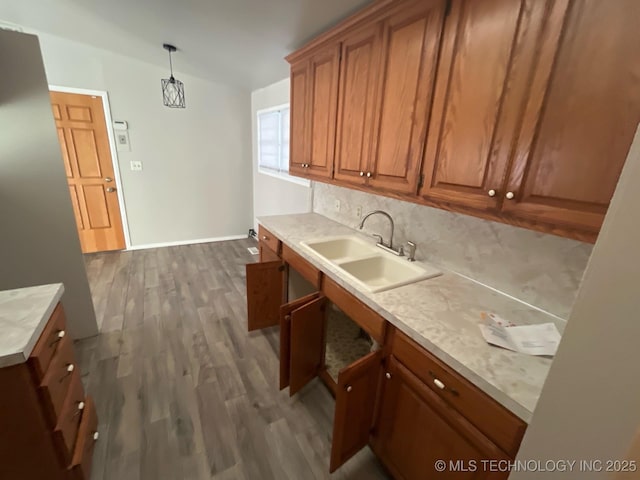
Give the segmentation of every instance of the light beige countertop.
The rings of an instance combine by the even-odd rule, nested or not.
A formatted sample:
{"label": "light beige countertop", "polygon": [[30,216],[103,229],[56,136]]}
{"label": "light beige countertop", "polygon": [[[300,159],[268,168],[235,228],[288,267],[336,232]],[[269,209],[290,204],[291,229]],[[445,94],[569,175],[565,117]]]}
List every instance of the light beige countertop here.
{"label": "light beige countertop", "polygon": [[36,343],[53,312],[64,291],[63,285],[59,283],[11,290],[0,291],[0,367],[6,367],[25,362],[31,354]]}
{"label": "light beige countertop", "polygon": [[[497,291],[452,272],[444,271],[441,276],[378,293],[371,293],[355,284],[340,270],[319,256],[300,245],[301,241],[315,240],[335,235],[357,235],[374,245],[375,239],[318,214],[305,214],[262,217],[257,220],[296,252],[429,351],[520,418],[529,423],[553,359],[525,355],[488,345],[483,338],[477,325],[481,320],[481,312],[494,313],[518,325],[553,322],[562,333],[565,322]],[[429,247],[418,244],[419,249]]]}

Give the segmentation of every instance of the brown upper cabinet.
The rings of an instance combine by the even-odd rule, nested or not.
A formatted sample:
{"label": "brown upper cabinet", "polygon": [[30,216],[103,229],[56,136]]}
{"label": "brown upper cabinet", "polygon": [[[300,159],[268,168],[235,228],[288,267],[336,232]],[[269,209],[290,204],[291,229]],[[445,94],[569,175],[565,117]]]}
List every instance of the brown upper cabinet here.
{"label": "brown upper cabinet", "polygon": [[423,168],[424,180],[419,194],[432,200],[448,202],[479,209],[498,208],[500,201],[499,193],[506,175],[516,118],[509,102],[519,105],[523,86],[518,83],[509,82],[511,66],[525,53],[524,34],[541,25],[546,1],[531,2],[510,0],[452,1],[450,16],[446,19],[442,41],[441,53],[428,138],[425,147]]}
{"label": "brown upper cabinet", "polygon": [[291,173],[547,232],[591,241],[595,240],[614,191],[640,118],[640,58],[634,50],[640,43],[640,2],[587,0],[378,0],[288,57],[292,67]]}
{"label": "brown upper cabinet", "polygon": [[305,61],[294,64],[291,70],[291,125],[290,140],[291,144],[290,171],[306,177],[326,179],[331,178],[333,171],[334,151],[340,57],[339,45],[332,44],[319,49]]}

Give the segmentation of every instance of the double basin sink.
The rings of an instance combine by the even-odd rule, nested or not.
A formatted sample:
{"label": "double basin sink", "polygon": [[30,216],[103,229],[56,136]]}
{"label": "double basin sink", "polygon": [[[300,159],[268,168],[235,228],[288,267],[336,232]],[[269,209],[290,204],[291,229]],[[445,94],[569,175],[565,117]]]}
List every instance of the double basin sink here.
{"label": "double basin sink", "polygon": [[344,272],[349,277],[363,288],[371,292],[380,292],[441,275],[440,271],[426,265],[409,262],[406,257],[396,256],[368,243],[354,235],[346,235],[301,242],[302,246],[325,260]]}

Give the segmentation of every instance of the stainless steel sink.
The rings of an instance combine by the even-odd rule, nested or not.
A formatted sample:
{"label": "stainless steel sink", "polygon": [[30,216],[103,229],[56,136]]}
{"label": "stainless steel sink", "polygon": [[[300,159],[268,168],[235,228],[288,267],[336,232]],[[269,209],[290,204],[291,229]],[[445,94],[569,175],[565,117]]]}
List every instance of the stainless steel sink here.
{"label": "stainless steel sink", "polygon": [[440,275],[441,272],[427,265],[409,262],[403,257],[398,257],[383,251],[355,236],[339,236],[304,242],[300,242],[302,246],[340,269],[349,277],[365,289],[374,292],[378,292],[391,289]]}

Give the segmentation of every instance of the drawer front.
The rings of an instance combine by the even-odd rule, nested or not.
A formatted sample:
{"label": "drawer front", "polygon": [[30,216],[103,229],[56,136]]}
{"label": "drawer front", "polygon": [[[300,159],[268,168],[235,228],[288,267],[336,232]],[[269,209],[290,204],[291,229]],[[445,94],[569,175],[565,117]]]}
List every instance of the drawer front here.
{"label": "drawer front", "polygon": [[71,464],[69,468],[71,474],[70,478],[74,480],[89,480],[90,478],[92,459],[95,444],[98,439],[98,433],[97,429],[98,421],[93,400],[90,396],[87,396],[75,446],[74,452]]}
{"label": "drawer front", "polygon": [[315,287],[319,289],[320,285],[321,272],[286,245],[283,245],[282,254],[282,259],[299,273]]}
{"label": "drawer front", "polygon": [[263,242],[260,242],[259,247],[260,258],[260,262],[268,262],[281,260],[280,259],[279,255],[271,249],[268,245]]}
{"label": "drawer front", "polygon": [[322,292],[346,314],[369,334],[375,340],[381,345],[384,341],[386,326],[386,320],[328,277],[326,275],[323,279]]}
{"label": "drawer front", "polygon": [[82,385],[79,371],[74,371],[72,374],[68,393],[66,398],[54,432],[54,439],[64,465],[69,465],[72,460],[74,449],[79,427],[83,412],[86,407],[86,401],[84,391]]}
{"label": "drawer front", "polygon": [[52,426],[56,425],[62,411],[63,405],[69,389],[73,374],[77,368],[71,341],[69,337],[64,337],[61,342],[44,376],[40,389],[44,404]]}
{"label": "drawer front", "polygon": [[396,329],[391,344],[391,353],[422,381],[472,423],[497,445],[509,454],[515,456],[518,450],[526,428],[525,423],[471,383],[416,343],[404,334]]}
{"label": "drawer front", "polygon": [[259,241],[263,243],[269,247],[273,251],[277,254],[280,254],[281,250],[281,243],[279,239],[261,225],[259,225],[258,235]]}
{"label": "drawer front", "polygon": [[42,381],[60,342],[66,335],[66,324],[64,311],[60,302],[56,307],[53,313],[34,348],[29,359],[29,363],[36,379],[37,385]]}

